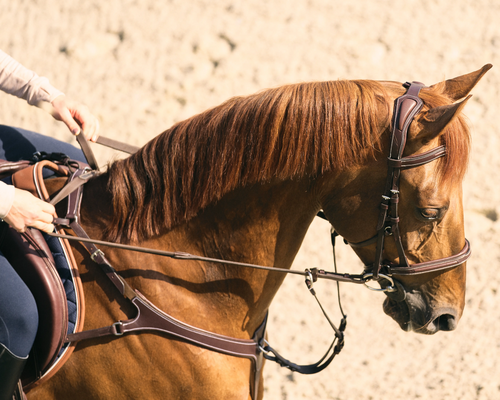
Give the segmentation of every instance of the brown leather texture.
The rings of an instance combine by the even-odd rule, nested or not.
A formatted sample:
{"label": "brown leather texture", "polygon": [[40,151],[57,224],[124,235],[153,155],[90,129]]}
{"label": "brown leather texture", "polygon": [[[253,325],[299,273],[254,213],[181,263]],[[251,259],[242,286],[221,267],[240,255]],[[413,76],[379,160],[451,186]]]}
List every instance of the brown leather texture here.
{"label": "brown leather texture", "polygon": [[24,160],[16,162],[11,162],[6,160],[0,159],[0,179],[4,179],[10,176],[14,173],[23,169],[29,166],[31,162]]}
{"label": "brown leather texture", "polygon": [[35,165],[30,165],[30,166],[14,173],[12,176],[12,182],[14,186],[20,189],[27,190],[33,195],[37,197],[37,192],[33,177]]}
{"label": "brown leather texture", "polygon": [[[55,266],[53,257],[42,234],[38,230],[30,229],[25,233],[20,234],[3,222],[0,227],[0,247],[5,255],[34,295],[39,311],[39,327],[31,355],[22,376],[23,386],[28,391],[54,375],[67,360],[74,350],[74,345],[69,345],[60,356],[59,352],[65,343],[68,331],[68,309],[65,291]],[[47,168],[55,172],[56,176],[68,176],[69,172],[66,166],[46,160],[30,165],[28,161],[16,162],[10,162],[0,159],[0,174],[5,177],[12,173],[13,183],[16,187],[30,191],[33,195],[46,200],[50,197],[43,179],[43,168]],[[74,332],[80,332],[83,328],[85,311],[83,289],[76,262],[73,255],[71,247],[66,240],[61,240],[72,274],[78,306],[78,316],[75,327]],[[65,233],[61,229],[58,233]]]}
{"label": "brown leather texture", "polygon": [[51,254],[40,232],[36,230],[29,229],[26,233],[20,234],[13,229],[2,223],[1,250],[31,291],[37,303],[39,312],[39,327],[33,350],[34,357],[30,357],[31,361],[36,360],[36,365],[28,362],[23,381],[25,385],[33,381],[47,370],[54,361],[63,345],[68,327],[67,303],[64,289],[58,274]]}

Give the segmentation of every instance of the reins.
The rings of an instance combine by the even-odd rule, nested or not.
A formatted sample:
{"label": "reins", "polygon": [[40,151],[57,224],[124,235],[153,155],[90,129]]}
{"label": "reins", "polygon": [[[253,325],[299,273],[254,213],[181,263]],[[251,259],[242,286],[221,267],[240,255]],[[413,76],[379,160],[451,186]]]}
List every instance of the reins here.
{"label": "reins", "polygon": [[[198,261],[223,264],[281,273],[290,274],[301,275],[307,278],[309,277],[312,282],[316,282],[319,279],[327,279],[342,282],[346,282],[362,284],[369,280],[365,278],[360,274],[353,274],[329,272],[321,269],[313,268],[303,271],[279,268],[265,266],[256,264],[246,263],[214,258],[206,257],[183,252],[174,252],[123,244],[68,235],[64,235],[53,233],[48,233],[48,235],[59,238],[86,243],[91,243],[124,250],[157,255],[179,260],[185,260]],[[54,224],[64,226],[69,226],[69,220],[61,218],[54,218]],[[90,257],[94,257],[93,253]]]}

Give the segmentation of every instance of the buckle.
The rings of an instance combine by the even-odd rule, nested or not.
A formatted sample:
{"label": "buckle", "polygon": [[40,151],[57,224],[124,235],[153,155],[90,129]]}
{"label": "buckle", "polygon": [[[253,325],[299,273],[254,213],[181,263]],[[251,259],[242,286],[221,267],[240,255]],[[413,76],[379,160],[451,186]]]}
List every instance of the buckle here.
{"label": "buckle", "polygon": [[120,321],[117,322],[112,325],[113,333],[113,335],[117,336],[121,336],[124,334],[123,327],[123,323]]}
{"label": "buckle", "polygon": [[96,259],[97,257],[101,257],[104,258],[105,256],[105,254],[99,249],[98,249],[93,253],[92,253],[90,257],[91,257],[92,261],[96,262],[97,263]]}

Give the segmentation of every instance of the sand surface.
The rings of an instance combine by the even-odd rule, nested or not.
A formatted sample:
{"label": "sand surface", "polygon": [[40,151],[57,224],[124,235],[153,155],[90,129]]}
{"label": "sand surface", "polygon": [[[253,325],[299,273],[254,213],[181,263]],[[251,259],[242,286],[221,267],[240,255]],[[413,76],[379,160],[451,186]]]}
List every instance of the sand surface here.
{"label": "sand surface", "polygon": [[[364,78],[401,81],[416,80],[430,84],[479,69],[488,62],[496,66],[481,80],[465,110],[472,128],[473,150],[464,188],[467,235],[474,249],[468,267],[466,310],[457,330],[428,337],[404,332],[381,309],[384,296],[359,287],[342,285],[342,300],[349,321],[345,348],[329,368],[316,376],[300,376],[268,363],[265,374],[266,399],[406,400],[411,399],[500,399],[500,242],[499,133],[500,4],[499,0],[409,0],[405,1],[273,0],[264,1],[184,0],[0,0],[0,47],[72,97],[87,104],[100,117],[102,134],[140,146],[176,122],[234,96],[249,94],[265,88],[302,81]],[[316,361],[326,349],[331,333],[300,278],[288,277],[272,307],[269,333],[272,344],[289,358],[302,363]],[[47,114],[7,95],[0,95],[0,122],[37,131],[68,141],[73,140],[62,125],[53,121]],[[294,267],[300,269],[307,267],[332,268],[328,224],[318,221],[312,225]],[[338,317],[335,284],[319,283],[316,290],[335,321]],[[361,270],[361,265],[350,249],[338,244],[339,269],[352,272]],[[114,157],[115,153],[96,148],[101,164]]]}

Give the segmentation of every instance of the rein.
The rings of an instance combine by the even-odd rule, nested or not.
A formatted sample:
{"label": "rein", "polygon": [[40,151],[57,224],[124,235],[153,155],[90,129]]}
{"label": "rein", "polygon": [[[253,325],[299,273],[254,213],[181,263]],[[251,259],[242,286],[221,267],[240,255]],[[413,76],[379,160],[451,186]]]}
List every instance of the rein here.
{"label": "rein", "polygon": [[[144,253],[162,256],[179,260],[185,260],[198,261],[223,264],[269,271],[290,274],[301,275],[309,279],[313,282],[317,282],[318,278],[352,283],[363,284],[371,279],[361,274],[354,274],[329,272],[315,268],[307,269],[303,271],[271,267],[255,264],[206,257],[183,252],[172,252],[155,249],[117,243],[75,236],[52,233],[48,233],[48,235],[59,238],[86,243],[90,243],[124,250]],[[54,218],[54,224],[64,226],[70,226],[70,219]],[[92,259],[98,254],[99,249],[90,255]]]}

